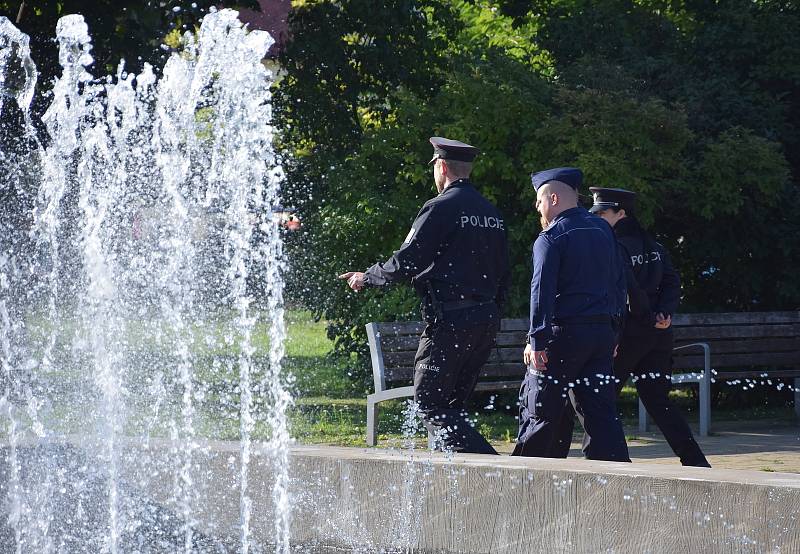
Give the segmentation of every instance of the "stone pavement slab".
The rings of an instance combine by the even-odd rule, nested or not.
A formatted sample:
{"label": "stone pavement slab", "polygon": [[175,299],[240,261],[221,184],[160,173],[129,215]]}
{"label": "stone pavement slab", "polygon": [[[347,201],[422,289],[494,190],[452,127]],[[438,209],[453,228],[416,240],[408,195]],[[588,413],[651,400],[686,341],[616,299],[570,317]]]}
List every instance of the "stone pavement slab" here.
{"label": "stone pavement slab", "polygon": [[[724,422],[712,422],[712,434],[708,437],[695,436],[713,468],[726,469],[753,470],[768,472],[800,473],[800,426],[792,422],[752,421]],[[641,433],[633,429],[626,429],[630,454],[633,462],[675,465],[681,464],[657,428],[653,425],[648,433]],[[569,457],[582,457],[581,442],[582,434],[576,432]],[[513,448],[513,443],[499,443],[493,445],[502,453],[509,453]]]}

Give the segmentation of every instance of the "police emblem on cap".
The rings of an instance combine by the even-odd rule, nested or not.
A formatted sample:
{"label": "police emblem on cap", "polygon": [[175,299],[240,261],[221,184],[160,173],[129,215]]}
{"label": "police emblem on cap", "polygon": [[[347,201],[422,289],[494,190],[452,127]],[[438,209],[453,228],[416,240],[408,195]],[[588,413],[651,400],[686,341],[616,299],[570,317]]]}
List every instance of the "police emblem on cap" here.
{"label": "police emblem on cap", "polygon": [[463,161],[464,162],[472,162],[479,152],[479,149],[475,147],[460,141],[439,137],[430,137],[429,141],[432,145],[434,149],[433,157],[428,164],[433,163],[436,159]]}
{"label": "police emblem on cap", "polygon": [[557,181],[562,182],[578,190],[582,184],[583,174],[581,170],[577,168],[567,167],[560,167],[546,170],[531,174],[531,179],[533,187],[537,191],[545,184],[552,181]]}
{"label": "police emblem on cap", "polygon": [[595,213],[611,208],[615,208],[624,209],[628,212],[632,212],[635,207],[636,192],[618,188],[612,188],[590,187],[589,189],[593,194],[593,205],[589,211]]}

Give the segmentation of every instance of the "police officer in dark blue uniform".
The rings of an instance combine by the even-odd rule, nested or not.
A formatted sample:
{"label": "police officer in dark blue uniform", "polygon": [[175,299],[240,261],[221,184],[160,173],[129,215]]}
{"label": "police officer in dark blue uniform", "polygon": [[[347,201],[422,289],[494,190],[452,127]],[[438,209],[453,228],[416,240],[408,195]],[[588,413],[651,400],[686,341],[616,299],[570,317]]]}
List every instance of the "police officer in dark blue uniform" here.
{"label": "police officer in dark blue uniform", "polygon": [[493,447],[470,425],[464,405],[473,392],[481,369],[494,347],[510,276],[506,225],[500,212],[476,190],[469,177],[478,149],[462,142],[433,136],[430,140],[434,148],[434,178],[439,195],[423,205],[402,245],[387,262],[374,265],[364,272],[349,272],[341,275],[355,291],[365,286],[384,286],[400,280],[410,280],[422,299],[422,316],[427,324],[421,336],[415,360],[414,388],[416,401],[428,429],[441,438],[445,446],[459,452],[497,454]]}
{"label": "police officer in dark blue uniform", "polygon": [[668,443],[684,466],[710,466],[686,422],[668,396],[671,387],[672,355],[674,336],[671,326],[671,317],[677,310],[680,299],[680,278],[671,263],[667,250],[642,228],[635,215],[635,193],[624,189],[591,187],[594,203],[590,211],[605,219],[612,227],[625,257],[630,263],[633,277],[627,285],[630,305],[617,355],[614,361],[614,371],[618,381],[617,394],[628,378],[632,377],[643,404],[661,430]]}
{"label": "police officer in dark blue uniform", "polygon": [[589,460],[630,461],[621,423],[617,417],[612,362],[616,339],[616,323],[621,316],[625,300],[625,278],[616,240],[610,227],[601,219],[578,205],[578,189],[582,182],[582,172],[575,168],[556,168],[531,175],[537,195],[536,206],[542,217],[543,230],[535,241],[533,249],[533,275],[531,285],[530,326],[524,360],[529,369],[520,390],[520,426],[514,455],[554,457],[554,438],[569,396],[574,395],[577,410],[582,414],[588,437],[584,451]]}

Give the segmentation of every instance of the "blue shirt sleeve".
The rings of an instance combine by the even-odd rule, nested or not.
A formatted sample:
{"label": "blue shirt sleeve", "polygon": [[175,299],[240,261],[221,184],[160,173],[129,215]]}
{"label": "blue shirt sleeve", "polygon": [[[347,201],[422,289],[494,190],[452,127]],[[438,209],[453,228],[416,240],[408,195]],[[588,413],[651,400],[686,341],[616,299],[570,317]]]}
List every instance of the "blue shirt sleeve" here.
{"label": "blue shirt sleeve", "polygon": [[558,247],[547,235],[541,234],[536,240],[533,247],[533,274],[531,284],[529,341],[534,351],[544,350],[552,334],[551,328],[555,307],[556,291],[560,261],[560,252]]}

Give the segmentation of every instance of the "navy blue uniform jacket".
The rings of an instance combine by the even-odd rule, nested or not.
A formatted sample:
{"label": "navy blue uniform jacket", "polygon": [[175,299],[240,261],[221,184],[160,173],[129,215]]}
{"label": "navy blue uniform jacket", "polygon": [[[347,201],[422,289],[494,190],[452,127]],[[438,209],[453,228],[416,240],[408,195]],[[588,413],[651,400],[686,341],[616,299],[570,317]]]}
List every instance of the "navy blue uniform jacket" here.
{"label": "navy blue uniform jacket", "polygon": [[539,234],[533,246],[533,273],[531,286],[529,341],[535,351],[544,350],[552,336],[552,325],[591,316],[604,316],[620,318],[626,303],[626,283],[623,263],[617,242],[611,227],[601,218],[590,213],[580,206],[566,210],[558,215],[550,225]]}

